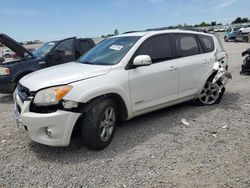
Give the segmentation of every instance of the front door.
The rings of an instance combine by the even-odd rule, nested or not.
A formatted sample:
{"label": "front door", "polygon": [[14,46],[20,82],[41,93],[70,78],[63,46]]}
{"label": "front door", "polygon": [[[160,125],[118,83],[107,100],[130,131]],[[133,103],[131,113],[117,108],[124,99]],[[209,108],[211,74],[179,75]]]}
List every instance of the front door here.
{"label": "front door", "polygon": [[162,105],[166,105],[168,102],[177,100],[178,92],[178,66],[175,60],[172,60],[173,55],[171,47],[170,38],[168,34],[154,36],[148,39],[141,45],[133,57],[132,60],[139,55],[149,55],[152,60],[152,65],[148,66],[133,68],[129,69],[129,79],[131,92],[131,96],[132,106],[134,113],[138,113],[142,112],[149,111]]}
{"label": "front door", "polygon": [[73,61],[75,60],[75,38],[69,38],[64,40],[63,40],[59,42],[51,52],[49,56],[48,56],[46,60],[48,65],[51,66],[57,65]]}

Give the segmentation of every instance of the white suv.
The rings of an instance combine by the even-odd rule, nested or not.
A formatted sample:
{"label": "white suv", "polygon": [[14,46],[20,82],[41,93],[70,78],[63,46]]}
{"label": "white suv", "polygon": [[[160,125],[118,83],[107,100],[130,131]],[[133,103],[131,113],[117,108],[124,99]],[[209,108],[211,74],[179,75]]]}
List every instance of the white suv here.
{"label": "white suv", "polygon": [[135,32],[113,37],[100,43],[77,61],[49,68],[29,74],[20,81],[14,94],[15,106],[15,113],[18,124],[24,126],[32,140],[46,145],[57,146],[65,146],[69,145],[73,130],[79,130],[86,146],[91,149],[100,150],[108,146],[113,137],[118,120],[127,120],[139,115],[189,100],[193,100],[197,105],[210,105],[219,103],[225,90],[224,86],[230,77],[230,73],[227,72],[227,56],[217,38],[212,35],[188,31],[167,30],[163,31]]}

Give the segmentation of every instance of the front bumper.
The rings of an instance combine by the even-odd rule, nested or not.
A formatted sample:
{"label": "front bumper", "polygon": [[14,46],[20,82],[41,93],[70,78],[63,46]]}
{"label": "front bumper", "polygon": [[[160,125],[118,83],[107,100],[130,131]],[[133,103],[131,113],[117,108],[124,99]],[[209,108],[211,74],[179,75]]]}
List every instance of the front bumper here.
{"label": "front bumper", "polygon": [[75,124],[77,120],[81,114],[67,111],[59,110],[55,112],[51,113],[43,114],[30,112],[29,110],[31,102],[27,101],[22,102],[18,95],[14,92],[14,102],[15,100],[14,108],[14,112],[18,125],[24,125],[31,139],[36,142],[46,145],[53,146],[68,146],[70,142],[71,135]]}
{"label": "front bumper", "polygon": [[16,85],[16,83],[0,83],[0,93],[8,94],[12,94],[14,92]]}

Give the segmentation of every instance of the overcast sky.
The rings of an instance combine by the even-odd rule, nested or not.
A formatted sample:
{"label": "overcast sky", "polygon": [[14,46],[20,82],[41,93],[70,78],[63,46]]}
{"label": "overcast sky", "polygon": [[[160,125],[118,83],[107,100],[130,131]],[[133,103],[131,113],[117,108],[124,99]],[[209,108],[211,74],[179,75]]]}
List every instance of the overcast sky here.
{"label": "overcast sky", "polygon": [[96,37],[113,32],[117,28],[121,32],[132,30],[142,30],[150,28],[160,27],[187,23],[188,24],[197,24],[203,21],[210,22],[214,20],[224,23],[229,23],[238,16],[250,18],[250,0],[43,0],[39,1],[33,0],[0,0],[0,31],[9,35],[19,41],[39,39],[45,41],[64,38],[72,36],[89,37]]}

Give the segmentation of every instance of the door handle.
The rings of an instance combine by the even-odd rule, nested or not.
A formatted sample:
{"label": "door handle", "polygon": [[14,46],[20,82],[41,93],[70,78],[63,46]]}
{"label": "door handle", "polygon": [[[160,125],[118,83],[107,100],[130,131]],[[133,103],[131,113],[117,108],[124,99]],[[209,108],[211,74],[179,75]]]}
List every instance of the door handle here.
{"label": "door handle", "polygon": [[171,67],[168,69],[168,71],[173,72],[177,70],[177,68],[173,66],[169,66]]}

